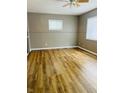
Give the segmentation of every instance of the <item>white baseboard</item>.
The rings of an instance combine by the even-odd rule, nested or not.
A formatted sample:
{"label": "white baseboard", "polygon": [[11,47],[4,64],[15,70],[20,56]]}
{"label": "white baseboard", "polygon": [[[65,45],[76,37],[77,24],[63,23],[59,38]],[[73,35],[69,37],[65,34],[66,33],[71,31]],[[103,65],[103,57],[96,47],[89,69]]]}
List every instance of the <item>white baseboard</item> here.
{"label": "white baseboard", "polygon": [[27,57],[31,51],[31,49],[29,49],[29,52],[27,53]]}
{"label": "white baseboard", "polygon": [[87,49],[83,48],[79,46],[64,46],[62,47],[53,47],[41,48],[31,48],[31,51],[29,53],[33,50],[44,50],[53,49],[57,49],[70,48],[74,48],[78,47],[79,48],[92,54],[96,55],[98,54],[94,52]]}
{"label": "white baseboard", "polygon": [[83,48],[79,46],[77,47],[88,52],[92,54],[96,55],[98,54],[94,52],[87,49]]}
{"label": "white baseboard", "polygon": [[31,52],[33,50],[44,50],[53,49],[57,49],[70,48],[75,48],[79,46],[64,46],[62,47],[53,47],[41,48],[31,48]]}

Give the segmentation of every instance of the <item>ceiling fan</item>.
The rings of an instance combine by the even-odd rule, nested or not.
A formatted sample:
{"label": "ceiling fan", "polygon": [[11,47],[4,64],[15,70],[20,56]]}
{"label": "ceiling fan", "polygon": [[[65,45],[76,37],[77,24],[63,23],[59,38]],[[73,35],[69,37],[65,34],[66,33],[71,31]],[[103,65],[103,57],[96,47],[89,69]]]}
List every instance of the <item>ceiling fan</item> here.
{"label": "ceiling fan", "polygon": [[67,7],[68,6],[73,7],[71,6],[78,7],[80,6],[80,3],[86,3],[90,0],[60,0],[58,1],[68,2],[64,5],[63,6],[63,7]]}

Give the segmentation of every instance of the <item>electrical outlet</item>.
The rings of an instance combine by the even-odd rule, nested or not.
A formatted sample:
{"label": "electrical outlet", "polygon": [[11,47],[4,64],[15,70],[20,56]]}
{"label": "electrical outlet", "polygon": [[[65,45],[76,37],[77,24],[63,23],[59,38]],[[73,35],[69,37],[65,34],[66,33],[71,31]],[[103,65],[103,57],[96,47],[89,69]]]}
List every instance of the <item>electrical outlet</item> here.
{"label": "electrical outlet", "polygon": [[46,41],[45,44],[46,47],[48,45]]}

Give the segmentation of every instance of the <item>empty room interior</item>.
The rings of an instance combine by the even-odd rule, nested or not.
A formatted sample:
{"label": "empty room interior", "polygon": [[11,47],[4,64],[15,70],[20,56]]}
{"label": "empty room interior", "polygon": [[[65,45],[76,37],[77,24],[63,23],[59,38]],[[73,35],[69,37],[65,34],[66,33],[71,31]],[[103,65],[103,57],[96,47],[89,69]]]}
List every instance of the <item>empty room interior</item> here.
{"label": "empty room interior", "polygon": [[97,93],[97,1],[95,0],[27,0],[27,25],[28,23],[27,32],[27,93]]}

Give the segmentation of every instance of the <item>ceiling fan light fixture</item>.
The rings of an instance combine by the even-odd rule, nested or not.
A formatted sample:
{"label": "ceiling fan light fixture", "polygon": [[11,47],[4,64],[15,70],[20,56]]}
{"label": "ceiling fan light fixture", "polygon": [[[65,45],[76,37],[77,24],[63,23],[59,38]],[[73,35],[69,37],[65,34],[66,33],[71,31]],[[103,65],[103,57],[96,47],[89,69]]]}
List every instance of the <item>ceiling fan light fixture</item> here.
{"label": "ceiling fan light fixture", "polygon": [[80,6],[80,3],[85,3],[89,1],[90,0],[66,0],[68,3],[62,6],[64,7],[68,6],[73,7],[71,6],[78,7]]}

